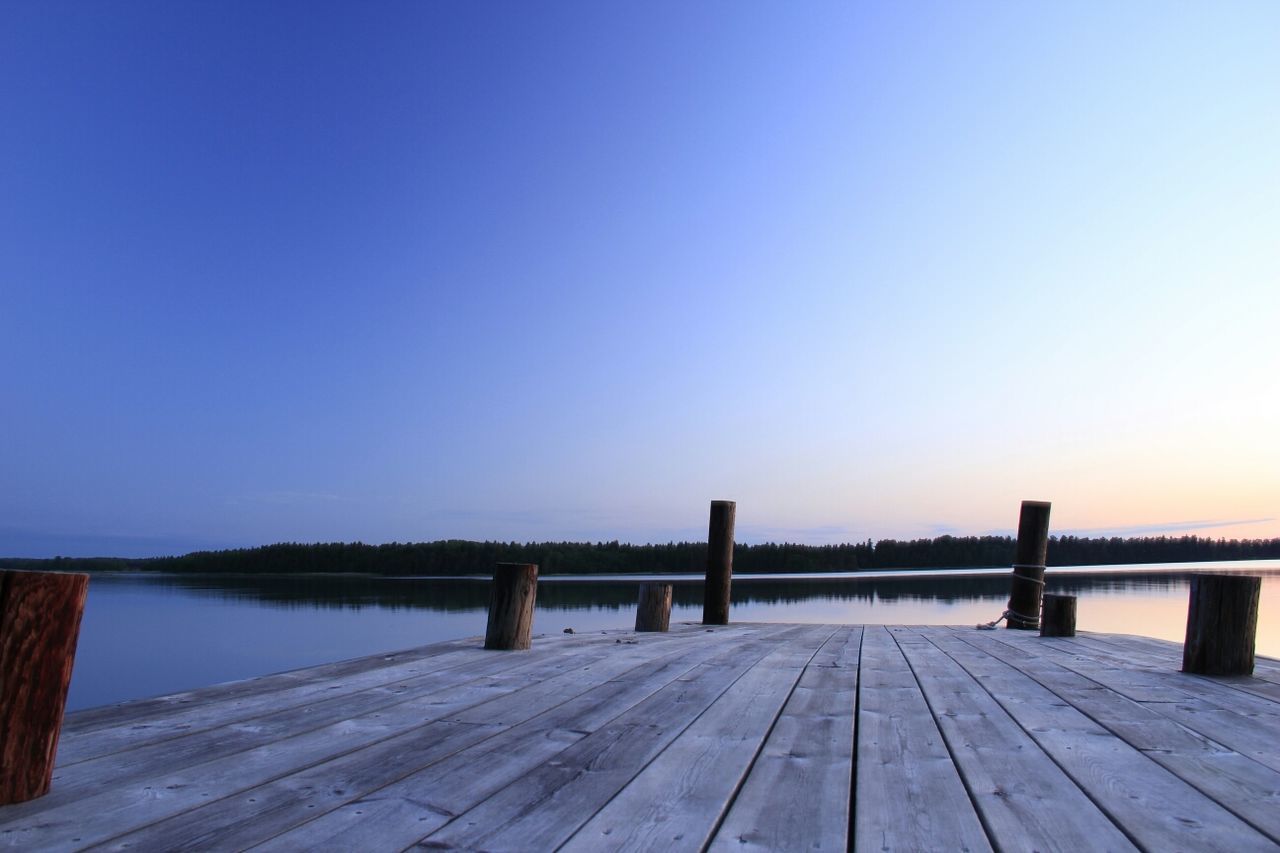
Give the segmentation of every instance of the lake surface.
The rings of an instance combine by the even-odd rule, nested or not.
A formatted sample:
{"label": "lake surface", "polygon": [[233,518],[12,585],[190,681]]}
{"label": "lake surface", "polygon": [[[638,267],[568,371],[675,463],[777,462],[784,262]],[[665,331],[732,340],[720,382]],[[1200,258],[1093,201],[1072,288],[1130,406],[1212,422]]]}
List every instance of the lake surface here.
{"label": "lake surface", "polygon": [[[69,710],[174,692],[316,664],[484,634],[489,581],[482,578],[389,578],[351,575],[267,576],[95,574],[91,581],[68,703]],[[997,618],[1008,601],[1010,569],[939,572],[881,572],[772,576],[735,575],[733,587],[733,621],[972,625]],[[1138,634],[1182,642],[1185,627],[1190,573],[1205,570],[1241,572],[1263,576],[1257,653],[1280,658],[1280,559],[1219,564],[1179,564],[1048,570],[1046,591],[1078,595],[1078,627],[1082,630]],[[534,630],[535,634],[633,627],[638,580],[660,578],[675,583],[672,622],[701,620],[701,576],[675,575],[592,578],[544,577],[539,584]]]}

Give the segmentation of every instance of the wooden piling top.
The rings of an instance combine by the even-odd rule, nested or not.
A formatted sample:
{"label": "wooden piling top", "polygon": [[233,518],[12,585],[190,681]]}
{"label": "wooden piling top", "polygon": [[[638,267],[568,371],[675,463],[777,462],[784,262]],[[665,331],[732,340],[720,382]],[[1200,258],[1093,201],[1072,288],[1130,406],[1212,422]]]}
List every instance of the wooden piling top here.
{"label": "wooden piling top", "polygon": [[1179,645],[1145,638],[1082,633],[1072,638],[1044,638],[1025,632],[939,627],[743,624],[712,628],[683,624],[664,634],[611,631],[535,637],[531,651],[517,655],[484,651],[476,637],[71,714],[66,719],[51,793],[32,802],[0,807],[0,849],[136,849],[401,850],[416,845],[494,850],[569,849],[756,850],[829,849],[1275,849],[1280,842],[1280,662],[1259,657],[1252,677],[1212,678],[1181,673]]}

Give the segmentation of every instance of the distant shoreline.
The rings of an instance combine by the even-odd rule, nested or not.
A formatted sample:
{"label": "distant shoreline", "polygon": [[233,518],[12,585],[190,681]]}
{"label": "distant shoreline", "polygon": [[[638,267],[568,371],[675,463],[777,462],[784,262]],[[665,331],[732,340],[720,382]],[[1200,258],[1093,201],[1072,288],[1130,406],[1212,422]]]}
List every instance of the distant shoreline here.
{"label": "distant shoreline", "polygon": [[[706,544],[691,542],[637,545],[614,542],[582,543],[563,542],[515,543],[442,540],[433,542],[368,545],[361,543],[283,543],[255,548],[197,552],[175,557],[132,558],[98,557],[0,558],[0,569],[199,574],[371,575],[397,577],[485,577],[497,562],[537,563],[543,576],[567,577],[701,574],[706,565]],[[779,543],[734,546],[734,573],[740,575],[773,574],[782,575],[991,569],[1009,566],[1014,556],[1014,538],[1007,536],[940,537],[916,540],[884,540],[819,546]],[[1209,563],[1280,559],[1280,539],[1228,540],[1194,536],[1113,538],[1051,536],[1047,561],[1050,568]]]}

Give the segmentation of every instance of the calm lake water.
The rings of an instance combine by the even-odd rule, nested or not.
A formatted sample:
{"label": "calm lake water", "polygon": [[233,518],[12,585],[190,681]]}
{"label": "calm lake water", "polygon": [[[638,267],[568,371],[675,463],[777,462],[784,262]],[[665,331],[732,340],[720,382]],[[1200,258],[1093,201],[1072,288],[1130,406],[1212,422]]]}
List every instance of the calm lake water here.
{"label": "calm lake water", "polygon": [[[91,581],[68,703],[69,710],[162,694],[311,665],[483,634],[487,611],[488,579],[388,578],[364,576],[211,576],[138,574],[95,574]],[[1010,571],[1006,569],[882,573],[733,577],[733,621],[971,625],[997,618],[1007,602]],[[1179,564],[1048,570],[1047,591],[1078,595],[1078,627],[1083,630],[1137,634],[1181,641],[1185,629],[1189,574],[1195,571],[1239,571],[1263,576],[1257,653],[1280,658],[1280,560],[1219,564]],[[633,627],[637,580],[659,578],[676,583],[672,622],[701,620],[701,576],[673,575],[582,580],[548,577],[540,580],[534,628],[535,634]]]}

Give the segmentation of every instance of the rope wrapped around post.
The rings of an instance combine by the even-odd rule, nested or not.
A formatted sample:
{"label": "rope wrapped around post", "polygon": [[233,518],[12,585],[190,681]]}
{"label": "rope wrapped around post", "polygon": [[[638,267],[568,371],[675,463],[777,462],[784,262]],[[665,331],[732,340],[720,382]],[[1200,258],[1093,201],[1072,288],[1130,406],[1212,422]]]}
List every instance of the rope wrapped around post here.
{"label": "rope wrapped around post", "polygon": [[[1009,627],[1017,627],[1038,630],[1040,626],[1039,606],[1037,606],[1031,615],[1013,610],[1014,601],[1032,599],[1039,603],[1045,586],[1044,576],[1045,566],[1015,563],[1012,567],[1014,584],[1009,606],[1005,613],[1010,622]],[[1032,585],[1029,594],[1018,595],[1018,582]],[[1018,625],[1012,624],[1015,619],[1019,621]]]}
{"label": "rope wrapped around post", "polygon": [[989,623],[976,625],[980,629],[993,629],[1003,620],[1009,629],[1038,630],[1040,625],[1040,605],[1045,584],[1044,577],[1047,554],[1050,502],[1024,500],[1021,505],[1010,597],[1006,608],[998,618]]}
{"label": "rope wrapped around post", "polygon": [[[981,630],[993,630],[997,628],[999,623],[1007,619],[1011,622],[1010,627],[1020,627],[1030,629],[1040,629],[1040,619],[1038,614],[1034,616],[1016,612],[1008,608],[995,620],[974,626]],[[1038,585],[1039,589],[1036,595],[1038,599],[1042,593],[1045,583],[1043,576],[1045,569],[1044,564],[1039,566],[1016,563],[1012,565],[1013,570],[1013,580]],[[1037,572],[1039,576],[1030,575],[1021,573],[1019,569]],[[1019,620],[1020,624],[1016,626],[1011,623],[1013,619]]]}

